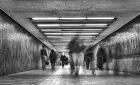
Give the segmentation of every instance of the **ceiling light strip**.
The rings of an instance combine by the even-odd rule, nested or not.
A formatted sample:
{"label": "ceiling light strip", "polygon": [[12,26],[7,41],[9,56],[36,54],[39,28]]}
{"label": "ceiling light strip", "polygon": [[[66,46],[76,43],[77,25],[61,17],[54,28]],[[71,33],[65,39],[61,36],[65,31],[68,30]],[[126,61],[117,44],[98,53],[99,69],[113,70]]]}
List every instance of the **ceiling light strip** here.
{"label": "ceiling light strip", "polygon": [[[69,40],[64,40],[66,41],[62,40],[59,40],[55,41],[57,40],[53,41],[53,40],[50,42],[54,43],[61,43],[62,42],[63,43],[71,41]],[[84,40],[84,42],[91,42],[93,40],[89,39],[85,39],[87,40]]]}
{"label": "ceiling light strip", "polygon": [[72,37],[70,36],[53,36],[49,35],[49,36],[46,37],[49,38],[57,38],[66,39],[70,39]]}
{"label": "ceiling light strip", "polygon": [[[76,36],[64,36],[52,35],[47,35],[47,37],[52,38],[72,38]],[[88,35],[81,35],[78,37],[83,38],[87,38],[94,37],[96,36]]]}
{"label": "ceiling light strip", "polygon": [[90,35],[95,34],[100,34],[97,32],[87,32],[75,33],[68,33],[56,32],[49,32],[47,33],[47,32],[43,34],[50,35],[76,35],[77,34],[81,35],[92,34]]}
{"label": "ceiling light strip", "polygon": [[85,24],[85,26],[107,26],[109,24]]}
{"label": "ceiling light strip", "polygon": [[112,20],[116,18],[113,17],[89,17],[86,19],[91,20],[98,20],[96,19],[100,20],[104,19],[108,20]]}
{"label": "ceiling light strip", "polygon": [[100,31],[105,29],[81,29],[84,31]]}
{"label": "ceiling light strip", "polygon": [[65,18],[60,18],[60,20],[85,20],[87,18],[83,17],[74,17],[68,18],[69,17]]}
{"label": "ceiling light strip", "polygon": [[48,32],[50,33],[43,33],[46,35],[62,35],[62,33],[52,33]]}
{"label": "ceiling light strip", "polygon": [[108,20],[112,20],[116,18],[112,17],[86,17],[88,18],[84,17],[61,17],[63,18],[55,17],[33,17],[32,20],[87,20],[85,19],[90,20],[104,20],[102,19]]}
{"label": "ceiling light strip", "polygon": [[36,17],[32,18],[32,20],[59,20],[59,18],[57,17]]}
{"label": "ceiling light strip", "polygon": [[87,29],[83,28],[85,29],[62,29],[62,31],[77,31],[81,30],[86,31],[100,31],[105,29],[99,29],[101,28],[97,29]]}
{"label": "ceiling light strip", "polygon": [[38,27],[61,27],[59,26],[63,27],[67,26],[65,27],[70,26],[70,27],[73,26],[88,26],[92,27],[90,26],[95,27],[99,27],[97,26],[101,27],[105,27],[109,24],[37,24]]}
{"label": "ceiling light strip", "polygon": [[[66,41],[59,41],[61,40],[53,41],[49,41],[52,43],[62,43],[60,42],[65,43],[67,42],[67,43],[71,41],[71,39],[70,39]],[[81,39],[85,42],[94,41],[92,39]]]}
{"label": "ceiling light strip", "polygon": [[85,24],[61,24],[61,26],[83,26]]}
{"label": "ceiling light strip", "polygon": [[57,27],[61,25],[59,24],[37,24],[37,26],[42,27]]}
{"label": "ceiling light strip", "polygon": [[54,31],[52,32],[57,31],[62,31],[62,29],[41,29],[39,30],[44,32],[47,31]]}
{"label": "ceiling light strip", "polygon": [[61,33],[64,35],[75,35],[80,33]]}

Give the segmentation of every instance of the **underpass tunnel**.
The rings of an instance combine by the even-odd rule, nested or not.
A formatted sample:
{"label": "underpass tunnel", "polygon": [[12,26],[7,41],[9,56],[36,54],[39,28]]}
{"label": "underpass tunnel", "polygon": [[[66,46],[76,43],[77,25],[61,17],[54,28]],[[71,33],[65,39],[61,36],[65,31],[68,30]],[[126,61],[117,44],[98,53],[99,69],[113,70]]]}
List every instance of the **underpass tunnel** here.
{"label": "underpass tunnel", "polygon": [[[79,7],[72,5],[72,6],[67,3],[66,7],[57,2],[63,2],[63,0],[59,0],[53,3],[52,4],[50,0],[46,1],[53,5],[51,6],[46,3],[48,7],[53,8],[53,11],[48,8],[44,9],[46,6],[43,1],[37,4],[43,3],[43,7],[37,8],[31,7],[28,5],[33,4],[25,0],[21,1],[24,2],[20,5],[22,9],[18,8],[19,5],[16,3],[20,3],[16,0],[8,1],[9,2],[2,1],[3,3],[0,2],[0,49],[0,85],[4,85],[8,84],[13,85],[31,85],[35,84],[44,85],[51,85],[50,83],[53,82],[52,85],[64,85],[66,83],[72,85],[79,84],[84,85],[95,84],[100,85],[99,83],[106,85],[113,84],[119,82],[123,84],[129,82],[125,78],[120,75],[121,73],[134,75],[132,78],[128,77],[128,79],[137,81],[138,83],[133,85],[139,85],[140,83],[138,79],[140,78],[139,73],[140,75],[140,18],[138,6],[138,2],[136,6],[137,8],[133,7],[131,11],[122,9],[118,9],[114,11],[115,8],[111,8],[115,4],[110,1],[110,9],[112,11],[107,10],[108,4],[102,5],[102,9],[99,8],[97,14],[92,12],[96,12],[97,10],[96,7],[93,7],[96,11],[92,9],[92,5],[88,2],[91,8],[86,8],[87,4],[83,6],[84,0],[83,1],[81,6],[81,2]],[[81,63],[79,75],[75,77],[70,74],[70,58],[68,45],[71,40],[77,36],[77,33],[81,41],[80,43],[84,43],[85,49],[81,53]],[[42,46],[44,46],[46,51],[47,57],[49,57],[52,50],[54,50],[56,54],[57,58],[55,65],[56,69],[52,70],[51,68],[50,59],[45,66],[45,70],[42,69],[43,64],[41,53]],[[51,16],[50,20],[40,20],[38,21],[33,18],[40,15],[45,16]],[[62,66],[61,57],[64,54],[68,60],[63,68]],[[108,19],[103,16],[101,20],[99,17],[104,15],[107,16],[114,16]],[[89,62],[85,62],[85,57],[87,57],[90,56]],[[25,79],[25,81],[19,82],[18,79]],[[26,9],[27,4],[30,8],[32,9]],[[66,8],[65,10],[61,10],[63,6]],[[36,0],[32,2],[34,3],[38,2]],[[75,3],[73,0],[69,2]],[[134,3],[129,1],[129,3],[135,4]],[[25,2],[26,5],[24,9],[23,3],[25,6]],[[126,81],[124,83],[121,79]],[[119,4],[120,7],[124,6]],[[66,18],[70,16],[70,19]],[[108,72],[114,72],[111,74]],[[60,5],[55,5],[56,3]],[[6,4],[10,3],[10,5]],[[78,18],[74,17],[78,16]],[[116,79],[116,75],[118,76]]]}
{"label": "underpass tunnel", "polygon": [[[1,58],[0,67],[1,65],[0,72],[1,70],[0,74],[3,75],[24,71],[28,70],[41,68],[40,52],[41,46],[43,43],[26,30],[19,24],[9,16],[1,10],[1,30],[0,28],[1,39],[0,44]],[[105,38],[98,43],[86,49],[90,49],[89,52],[93,53],[94,67],[97,67],[97,58],[98,58],[97,54],[100,47],[104,49],[106,55],[105,55],[107,59],[105,63],[104,64],[104,68],[107,69],[118,71],[128,72],[133,73],[139,74],[139,52],[140,48],[139,43],[139,31],[140,33],[139,26],[139,16],[137,16],[137,17],[123,26],[118,30],[114,32],[110,35]],[[46,46],[46,48],[48,56],[49,56],[51,50],[52,49]],[[58,62],[60,62],[60,55],[62,54],[58,54]]]}

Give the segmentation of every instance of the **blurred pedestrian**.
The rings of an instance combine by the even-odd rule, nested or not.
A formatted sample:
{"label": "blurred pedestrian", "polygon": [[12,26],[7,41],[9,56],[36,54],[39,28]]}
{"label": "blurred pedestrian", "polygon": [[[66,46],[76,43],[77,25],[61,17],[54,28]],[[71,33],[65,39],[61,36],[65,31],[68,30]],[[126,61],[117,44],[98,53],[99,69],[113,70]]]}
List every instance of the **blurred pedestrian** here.
{"label": "blurred pedestrian", "polygon": [[76,75],[79,75],[79,71],[81,60],[80,56],[81,58],[82,56],[81,55],[83,50],[84,52],[85,46],[83,42],[83,40],[79,39],[79,35],[75,35],[77,36],[71,40],[68,45],[68,49],[71,50],[69,51],[73,53],[70,53],[72,62],[71,61],[71,65],[73,65],[74,69],[73,73]]}
{"label": "blurred pedestrian", "polygon": [[103,65],[106,61],[106,55],[105,50],[101,47],[99,47],[97,54],[97,68],[98,66],[99,70],[103,70]]}
{"label": "blurred pedestrian", "polygon": [[65,60],[66,56],[65,55],[61,55],[61,58],[60,58],[63,69],[64,68]]}
{"label": "blurred pedestrian", "polygon": [[57,59],[57,55],[55,51],[53,50],[52,49],[49,57],[52,69],[53,71],[55,68],[55,63]]}
{"label": "blurred pedestrian", "polygon": [[88,53],[88,52],[84,54],[84,60],[86,63],[86,69],[89,70],[90,63],[92,60],[92,53]]}
{"label": "blurred pedestrian", "polygon": [[74,71],[74,64],[72,56],[72,51],[69,52],[70,64],[70,71],[72,75]]}
{"label": "blurred pedestrian", "polygon": [[42,45],[41,54],[42,65],[42,69],[45,70],[46,68],[45,62],[46,58],[48,59],[47,53],[44,45]]}

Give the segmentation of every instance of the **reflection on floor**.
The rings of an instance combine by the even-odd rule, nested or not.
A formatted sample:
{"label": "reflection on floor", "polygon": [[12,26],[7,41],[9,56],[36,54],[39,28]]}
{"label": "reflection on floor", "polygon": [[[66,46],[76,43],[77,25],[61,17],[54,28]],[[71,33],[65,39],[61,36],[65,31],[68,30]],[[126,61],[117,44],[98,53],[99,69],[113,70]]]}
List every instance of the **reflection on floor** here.
{"label": "reflection on floor", "polygon": [[109,71],[103,71],[95,70],[94,74],[93,75],[91,70],[86,70],[82,67],[80,67],[80,72],[79,76],[75,76],[70,74],[69,67],[70,66],[65,66],[63,69],[61,66],[57,66],[56,68],[57,69],[52,71],[50,65],[49,67],[48,65],[46,70],[33,70],[22,72],[17,73],[4,76],[0,76],[0,85],[140,85],[140,77],[139,75],[135,75],[123,73],[119,73],[119,75],[120,76],[112,74],[115,72]]}
{"label": "reflection on floor", "polygon": [[129,74],[130,75],[129,77],[127,73],[127,77],[125,73],[120,73],[120,76],[116,76],[112,74],[114,73],[111,71],[103,71],[95,70],[94,75],[93,75],[91,70],[85,70],[84,68],[80,67],[80,72],[79,76],[76,76],[70,75],[69,66],[66,67],[61,69],[60,69],[57,71],[52,75],[46,79],[42,82],[41,81],[40,85],[140,85],[140,81],[139,80],[140,76],[131,75]]}

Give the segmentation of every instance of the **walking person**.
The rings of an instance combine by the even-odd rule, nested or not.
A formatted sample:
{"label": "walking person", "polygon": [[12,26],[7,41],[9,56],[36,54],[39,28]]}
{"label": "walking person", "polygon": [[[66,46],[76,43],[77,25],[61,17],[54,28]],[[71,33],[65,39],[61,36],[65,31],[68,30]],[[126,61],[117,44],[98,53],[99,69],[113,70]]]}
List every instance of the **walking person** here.
{"label": "walking person", "polygon": [[83,53],[74,53],[76,52],[72,53],[72,58],[74,66],[74,71],[75,75],[79,75],[79,71],[81,63],[82,62],[81,59],[82,56],[80,55]]}
{"label": "walking person", "polygon": [[69,50],[73,52],[71,54],[70,52],[71,58],[73,62],[72,63],[74,64],[70,64],[74,66],[74,72],[73,72],[76,76],[79,75],[79,70],[82,60],[81,62],[82,56],[81,55],[83,50],[84,52],[85,47],[83,42],[84,41],[80,39],[78,34],[77,36],[76,34],[75,38],[74,38],[69,42],[68,47]]}
{"label": "walking person", "polygon": [[97,55],[97,67],[100,69],[98,70],[103,70],[103,65],[106,61],[106,54],[104,49],[100,47],[98,50]]}
{"label": "walking person", "polygon": [[70,71],[72,75],[74,71],[74,64],[72,56],[72,51],[69,52],[70,60]]}
{"label": "walking person", "polygon": [[45,70],[46,68],[45,62],[46,58],[48,58],[46,50],[44,45],[42,45],[41,54],[42,65],[42,69]]}
{"label": "walking person", "polygon": [[62,63],[62,67],[64,68],[65,60],[66,56],[65,55],[61,55],[61,58],[60,59]]}
{"label": "walking person", "polygon": [[84,60],[86,63],[86,69],[89,70],[90,63],[92,60],[92,53],[85,53],[84,56]]}
{"label": "walking person", "polygon": [[57,59],[57,55],[55,51],[53,50],[52,49],[49,57],[52,69],[53,71],[55,68],[55,63]]}

